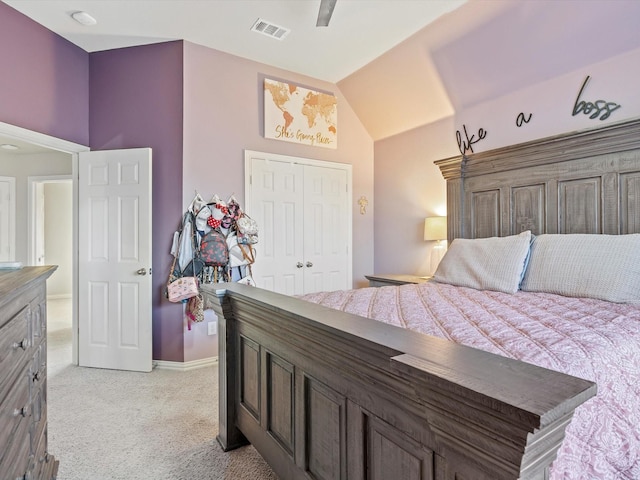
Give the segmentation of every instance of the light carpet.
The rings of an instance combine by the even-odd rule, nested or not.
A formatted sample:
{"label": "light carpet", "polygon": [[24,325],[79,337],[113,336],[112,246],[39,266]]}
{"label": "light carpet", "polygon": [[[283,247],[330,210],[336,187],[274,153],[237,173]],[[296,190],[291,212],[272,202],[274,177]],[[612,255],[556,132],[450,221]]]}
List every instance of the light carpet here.
{"label": "light carpet", "polygon": [[277,480],[276,476],[255,449],[249,446],[225,453],[215,440],[218,430],[217,382],[218,376],[217,366],[188,371],[153,370],[150,374],[78,367],[71,365],[70,328],[49,331],[48,420],[49,450],[60,462],[58,480],[178,480]]}

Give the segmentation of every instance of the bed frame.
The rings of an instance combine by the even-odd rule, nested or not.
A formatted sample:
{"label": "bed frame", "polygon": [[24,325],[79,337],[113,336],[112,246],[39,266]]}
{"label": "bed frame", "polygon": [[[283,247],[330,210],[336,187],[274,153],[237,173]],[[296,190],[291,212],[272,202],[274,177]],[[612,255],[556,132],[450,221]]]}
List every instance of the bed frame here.
{"label": "bed frame", "polygon": [[[219,444],[227,451],[251,442],[281,479],[464,480],[545,479],[576,407],[596,394],[596,385],[587,381],[378,322],[243,284],[203,285],[205,308],[214,308],[219,320]],[[640,121],[631,121],[594,130],[560,136],[465,157],[457,157],[436,162],[447,180],[449,239],[506,235],[530,229],[535,233],[628,233],[640,231]]]}
{"label": "bed frame", "polygon": [[530,229],[534,234],[559,233],[617,234],[640,233],[640,118],[599,128],[544,139],[472,155],[454,157],[436,162],[447,182],[448,238],[476,238],[511,235]]}

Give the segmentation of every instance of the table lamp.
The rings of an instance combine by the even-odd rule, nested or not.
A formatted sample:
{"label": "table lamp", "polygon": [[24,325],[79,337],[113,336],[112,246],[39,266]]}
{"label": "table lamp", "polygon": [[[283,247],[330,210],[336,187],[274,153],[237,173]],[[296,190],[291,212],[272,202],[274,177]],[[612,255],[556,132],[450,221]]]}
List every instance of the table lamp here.
{"label": "table lamp", "polygon": [[424,241],[437,241],[431,252],[430,273],[433,275],[446,250],[444,242],[447,238],[447,220],[446,216],[425,217],[424,232]]}

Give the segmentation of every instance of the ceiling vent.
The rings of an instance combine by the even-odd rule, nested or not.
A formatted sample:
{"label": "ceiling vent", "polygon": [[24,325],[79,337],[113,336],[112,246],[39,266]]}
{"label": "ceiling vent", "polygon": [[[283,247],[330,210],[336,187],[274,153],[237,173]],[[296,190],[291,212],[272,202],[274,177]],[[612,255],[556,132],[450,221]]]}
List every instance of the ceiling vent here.
{"label": "ceiling vent", "polygon": [[266,20],[258,18],[250,30],[260,33],[279,40],[283,40],[290,32],[290,30],[279,26],[272,23]]}

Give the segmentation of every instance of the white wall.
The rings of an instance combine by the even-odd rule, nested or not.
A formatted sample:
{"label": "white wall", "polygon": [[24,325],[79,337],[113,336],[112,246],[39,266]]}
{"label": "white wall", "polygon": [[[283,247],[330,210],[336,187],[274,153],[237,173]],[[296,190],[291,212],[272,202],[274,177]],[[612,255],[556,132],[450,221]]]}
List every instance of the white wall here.
{"label": "white wall", "polygon": [[456,155],[456,150],[453,144],[443,141],[453,128],[453,119],[451,118],[376,142],[375,153],[375,256],[374,273],[381,274],[414,274],[423,276],[430,274],[430,255],[435,242],[424,242],[424,219],[428,216],[440,216],[446,214],[446,186],[438,168],[432,163],[436,160]]}
{"label": "white wall", "polygon": [[0,153],[0,175],[16,177],[16,260],[26,264],[28,260],[28,224],[27,220],[28,198],[28,176],[58,175],[71,175],[72,171],[71,155],[55,152],[38,154],[22,154]]}
{"label": "white wall", "polygon": [[[364,275],[371,273],[373,266],[373,245],[371,241],[373,232],[373,141],[349,104],[336,85],[272,67],[197,45],[184,42],[184,115],[183,206],[187,207],[197,189],[207,201],[215,192],[224,198],[233,193],[244,204],[244,149],[353,165],[352,211],[353,215],[353,286],[367,285]],[[289,82],[303,87],[334,94],[338,98],[337,149],[315,147],[265,138],[263,130],[264,103],[263,82],[265,77]],[[360,215],[357,200],[364,195],[369,201],[366,215]]]}
{"label": "white wall", "polygon": [[[598,127],[634,118],[640,117],[640,100],[636,79],[640,73],[640,48],[513,92],[460,110],[452,117],[376,142],[375,147],[375,273],[401,273],[425,275],[428,271],[430,253],[433,243],[423,241],[420,228],[424,217],[439,213],[438,207],[446,204],[445,182],[433,161],[459,155],[455,134],[466,126],[469,134],[477,137],[480,127],[486,132],[486,137],[473,145],[474,153],[565,133]],[[621,105],[606,120],[592,119],[583,113],[573,115],[574,106],[586,76],[590,78],[579,100],[595,103],[598,99]],[[520,112],[532,117],[519,128],[515,122]]]}
{"label": "white wall", "polygon": [[72,253],[73,231],[72,220],[73,216],[72,187],[72,180],[62,182],[48,183],[44,184],[45,212],[45,264],[50,265],[58,265],[58,268],[47,283],[47,293],[48,297],[70,298],[72,291]]}
{"label": "white wall", "polygon": [[[183,155],[183,208],[188,206],[196,190],[208,201],[214,193],[225,199],[233,193],[244,207],[244,150],[252,150],[353,165],[353,286],[366,285],[365,275],[373,272],[373,141],[336,85],[309,78],[184,41],[184,122]],[[263,131],[263,81],[265,77],[289,82],[308,88],[335,94],[338,99],[338,140],[336,149],[314,147],[265,138]],[[217,355],[216,337],[206,335],[206,322],[192,326],[191,332],[185,329],[184,346],[184,362]],[[357,201],[362,195],[370,200],[366,215],[360,215]],[[181,218],[175,218],[176,227]]]}
{"label": "white wall", "polygon": [[[474,145],[474,151],[478,152],[569,132],[595,128],[624,120],[640,117],[640,97],[638,93],[637,78],[640,73],[640,48],[631,52],[623,54],[518,91],[457,112],[455,119],[455,129],[462,131],[463,124],[467,126],[469,133],[475,133],[482,127],[487,133],[486,138]],[[575,105],[586,77],[590,78],[580,96],[580,100],[593,103],[599,101],[619,105],[608,118],[599,119],[605,116],[604,109],[599,117],[592,119],[582,112],[573,115]],[[530,121],[519,128],[516,124],[516,118],[521,113],[532,115]]]}

